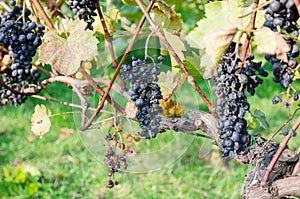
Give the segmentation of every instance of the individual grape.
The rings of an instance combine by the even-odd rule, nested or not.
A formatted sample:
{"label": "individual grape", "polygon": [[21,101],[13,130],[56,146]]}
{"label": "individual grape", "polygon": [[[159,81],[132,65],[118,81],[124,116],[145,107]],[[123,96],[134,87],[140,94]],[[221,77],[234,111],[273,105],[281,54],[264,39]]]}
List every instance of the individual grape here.
{"label": "individual grape", "polygon": [[138,119],[141,130],[140,135],[146,139],[155,138],[159,130],[159,125],[161,118],[157,115],[163,110],[159,105],[159,100],[162,99],[162,96],[159,85],[154,82],[158,82],[158,76],[160,72],[159,64],[152,63],[148,64],[146,62],[139,59],[135,56],[133,56],[131,65],[124,64],[122,67],[124,73],[121,75],[122,79],[127,81],[131,83],[131,87],[128,91],[132,101],[134,101],[136,106],[138,110],[136,114],[136,118]]}
{"label": "individual grape", "polygon": [[299,94],[295,91],[293,94],[293,100],[296,101],[299,99]]}
{"label": "individual grape", "polygon": [[264,74],[261,76],[268,76],[267,72],[261,67],[261,62],[253,62],[254,55],[250,54],[246,55],[241,68],[239,66],[240,60],[236,60],[234,55],[235,43],[232,43],[227,50],[221,59],[219,65],[214,74],[214,78],[216,86],[213,88],[218,98],[217,105],[215,109],[219,117],[217,124],[218,133],[220,137],[222,146],[222,156],[225,157],[233,158],[234,154],[240,154],[245,150],[248,143],[247,122],[244,118],[245,114],[250,108],[245,91],[247,91],[250,95],[254,95],[257,86],[263,83],[263,80],[257,75]]}
{"label": "individual grape", "polygon": [[93,17],[97,15],[95,11],[97,7],[95,1],[89,0],[69,0],[68,2],[69,6],[74,13],[75,15],[75,17],[79,17],[79,18],[84,20],[87,24],[86,29],[94,30],[92,25],[94,21],[95,21]]}
{"label": "individual grape", "polygon": [[274,96],[272,100],[273,105],[274,104],[277,104],[282,101],[281,96]]}

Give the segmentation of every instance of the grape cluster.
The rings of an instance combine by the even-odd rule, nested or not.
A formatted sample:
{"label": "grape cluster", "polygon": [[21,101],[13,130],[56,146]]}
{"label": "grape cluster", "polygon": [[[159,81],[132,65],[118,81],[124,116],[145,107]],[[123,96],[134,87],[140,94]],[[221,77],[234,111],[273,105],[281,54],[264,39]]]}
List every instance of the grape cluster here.
{"label": "grape cluster", "polygon": [[131,87],[128,91],[131,98],[135,103],[138,110],[136,114],[136,117],[142,130],[140,133],[141,136],[147,138],[145,139],[155,138],[159,130],[159,124],[161,119],[157,114],[163,110],[159,105],[159,100],[162,99],[162,96],[160,88],[158,84],[154,83],[158,81],[158,76],[160,73],[160,69],[158,64],[151,63],[147,64],[146,62],[141,60],[134,56],[133,56],[131,65],[124,64],[122,67],[123,72],[122,79],[131,83]]}
{"label": "grape cluster", "polygon": [[[41,37],[43,36],[43,31],[45,27],[41,25],[38,25],[29,18],[31,11],[25,7],[23,14],[23,7],[16,6],[14,0],[10,3],[13,5],[11,12],[5,12],[0,15],[0,43],[4,48],[8,49],[8,53],[12,60],[11,66],[4,71],[2,77],[5,84],[18,92],[20,92],[22,88],[31,84],[37,84],[40,75],[38,71],[31,71],[32,65],[31,66],[32,57],[34,57],[37,49],[42,43]],[[9,90],[2,88],[0,91],[1,101],[8,102],[12,104],[18,105],[22,103],[26,100],[26,96],[19,94],[14,93]]]}
{"label": "grape cluster", "polygon": [[79,18],[84,20],[87,24],[86,29],[94,30],[93,29],[92,23],[95,21],[93,17],[97,15],[95,11],[97,7],[95,1],[91,0],[69,0],[68,3],[71,9],[75,15],[75,17],[79,17]]}
{"label": "grape cluster", "polygon": [[293,0],[275,0],[270,4],[269,4],[267,8],[264,16],[266,21],[264,22],[263,26],[270,28],[274,32],[280,31],[281,34],[285,34],[285,40],[290,47],[290,51],[287,54],[288,58],[288,62],[284,62],[277,59],[275,55],[265,55],[265,59],[271,62],[274,76],[273,81],[280,84],[283,88],[288,88],[291,83],[294,76],[294,71],[297,66],[297,62],[293,59],[299,55],[299,48],[293,38],[298,38],[299,32],[299,28],[296,23],[299,17],[298,12]]}
{"label": "grape cluster", "polygon": [[114,173],[118,172],[121,167],[121,163],[124,170],[128,169],[127,168],[127,164],[125,152],[119,155],[116,154],[116,146],[111,146],[110,142],[114,142],[113,137],[109,134],[108,134],[105,139],[109,144],[107,152],[106,151],[105,156],[104,163],[111,168],[109,170],[108,177],[109,179],[107,184],[106,187],[111,189],[112,187],[113,189],[114,185],[118,185],[118,182],[111,179],[112,176],[113,178]]}
{"label": "grape cluster", "polygon": [[234,51],[235,44],[233,43],[227,50],[227,51],[223,56],[214,74],[214,78],[216,86],[213,88],[218,98],[216,109],[216,113],[218,114],[219,118],[217,122],[217,127],[222,146],[222,157],[229,157],[233,159],[234,153],[239,154],[244,151],[249,139],[249,136],[246,129],[247,127],[247,122],[244,118],[246,112],[251,108],[247,101],[247,97],[245,94],[245,89],[250,95],[254,95],[255,89],[258,85],[263,83],[263,80],[257,75],[266,76],[269,74],[261,67],[261,62],[253,62],[254,56],[252,55],[247,55],[241,64],[241,60],[235,60]]}

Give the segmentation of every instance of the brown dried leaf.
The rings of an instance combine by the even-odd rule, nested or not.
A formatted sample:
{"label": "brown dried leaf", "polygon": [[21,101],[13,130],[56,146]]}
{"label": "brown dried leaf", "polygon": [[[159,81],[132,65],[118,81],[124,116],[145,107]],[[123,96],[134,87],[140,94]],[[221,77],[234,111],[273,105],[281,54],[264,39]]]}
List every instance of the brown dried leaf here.
{"label": "brown dried leaf", "polygon": [[128,101],[125,108],[126,116],[127,117],[131,119],[135,118],[135,117],[137,110],[136,106],[135,106],[134,102],[130,101]]}

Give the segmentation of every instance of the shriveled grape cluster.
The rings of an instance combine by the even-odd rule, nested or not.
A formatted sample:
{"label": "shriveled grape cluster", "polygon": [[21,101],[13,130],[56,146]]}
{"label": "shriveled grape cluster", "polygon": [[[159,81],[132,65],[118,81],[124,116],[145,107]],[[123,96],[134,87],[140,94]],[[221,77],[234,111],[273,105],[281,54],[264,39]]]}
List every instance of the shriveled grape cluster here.
{"label": "shriveled grape cluster", "polygon": [[94,30],[93,29],[92,23],[95,21],[93,17],[97,15],[95,11],[97,7],[95,1],[91,0],[69,0],[68,3],[71,9],[75,15],[75,17],[79,17],[79,18],[84,20],[87,24],[86,29]]}
{"label": "shriveled grape cluster", "polygon": [[145,139],[155,138],[159,130],[159,124],[161,119],[157,114],[163,110],[159,105],[159,101],[162,97],[161,91],[159,85],[154,82],[158,82],[158,76],[160,73],[160,69],[159,64],[150,63],[148,64],[134,56],[132,56],[132,65],[123,65],[121,69],[125,72],[122,75],[122,79],[131,83],[131,87],[128,92],[131,98],[135,103],[138,110],[136,117],[142,130],[140,133],[141,136],[147,138]]}
{"label": "shriveled grape cluster", "polygon": [[285,39],[287,43],[290,47],[290,51],[287,54],[288,58],[288,62],[284,62],[277,59],[275,55],[265,55],[266,60],[270,61],[272,65],[273,70],[274,78],[273,77],[274,82],[279,83],[284,88],[288,88],[291,83],[294,76],[294,70],[297,66],[297,62],[293,59],[299,55],[299,48],[294,40],[298,38],[299,32],[299,28],[296,23],[299,17],[298,12],[293,0],[275,0],[270,4],[269,4],[264,15],[266,20],[264,23],[264,26],[269,28],[275,32],[279,31],[280,33],[285,35]]}
{"label": "shriveled grape cluster", "polygon": [[114,185],[118,185],[118,181],[113,181],[112,178],[114,175],[114,173],[118,172],[121,168],[121,166],[123,170],[126,170],[128,165],[127,166],[126,155],[124,151],[123,152],[123,153],[118,155],[117,153],[116,155],[116,146],[118,146],[110,143],[115,141],[113,139],[113,138],[109,133],[105,138],[108,143],[108,149],[105,155],[104,163],[108,166],[109,166],[108,181],[106,187],[111,189],[112,187],[113,189]]}
{"label": "shriveled grape cluster", "polygon": [[[38,25],[29,18],[31,11],[25,7],[23,14],[23,7],[15,6],[15,2],[12,1],[13,6],[11,12],[5,12],[0,15],[0,43],[4,48],[8,49],[8,52],[12,60],[11,66],[4,71],[2,77],[5,84],[11,88],[19,92],[28,85],[32,83],[36,85],[40,76],[39,71],[31,71],[32,65],[31,66],[32,57],[35,56],[37,48],[41,45],[42,41],[41,38],[43,35],[44,26]],[[26,100],[26,96],[20,94],[16,94],[6,88],[2,88],[0,92],[1,102],[2,104],[7,102],[16,105],[22,104]]]}
{"label": "shriveled grape cluster", "polygon": [[214,78],[216,85],[214,89],[218,99],[216,108],[216,112],[219,117],[217,124],[218,132],[221,140],[222,148],[222,156],[232,158],[236,152],[236,154],[240,154],[246,148],[249,138],[246,128],[247,128],[247,122],[244,118],[246,112],[249,110],[250,106],[247,101],[247,97],[245,94],[245,89],[250,95],[254,95],[256,87],[264,81],[257,75],[266,76],[269,74],[261,67],[261,62],[257,63],[252,61],[255,57],[252,55],[247,55],[241,65],[241,60],[235,60],[234,49],[235,44],[233,43],[228,49],[222,58],[219,65],[214,74]]}

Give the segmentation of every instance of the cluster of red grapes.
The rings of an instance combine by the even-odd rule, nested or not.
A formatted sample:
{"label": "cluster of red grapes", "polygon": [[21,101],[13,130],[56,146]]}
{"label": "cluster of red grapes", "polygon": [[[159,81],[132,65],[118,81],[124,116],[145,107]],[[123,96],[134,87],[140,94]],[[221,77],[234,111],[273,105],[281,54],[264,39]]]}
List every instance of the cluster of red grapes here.
{"label": "cluster of red grapes", "polygon": [[265,55],[265,59],[271,62],[274,76],[273,81],[280,84],[283,88],[288,88],[292,81],[293,80],[295,68],[297,67],[297,62],[293,59],[299,55],[299,48],[296,44],[295,39],[297,39],[299,34],[299,28],[296,22],[299,18],[299,14],[295,5],[294,0],[275,0],[267,6],[266,11],[264,16],[266,21],[264,22],[263,26],[270,28],[271,30],[275,32],[279,31],[280,33],[285,35],[285,40],[290,47],[290,51],[287,53],[288,59],[288,63],[277,59],[275,55]]}
{"label": "cluster of red grapes", "polygon": [[214,78],[216,86],[213,88],[218,98],[216,109],[216,113],[218,114],[219,118],[217,122],[218,135],[220,136],[222,148],[222,157],[228,157],[233,158],[235,154],[239,154],[244,151],[245,151],[249,138],[247,130],[247,122],[244,118],[245,114],[250,108],[245,91],[247,91],[250,95],[254,95],[255,89],[258,85],[263,83],[263,80],[257,76],[267,76],[268,74],[261,66],[261,62],[253,62],[254,56],[251,54],[247,55],[243,61],[239,60],[235,60],[234,50],[235,48],[235,43],[232,43],[223,56],[214,74]]}
{"label": "cluster of red grapes", "polygon": [[136,113],[136,117],[142,130],[140,133],[141,136],[147,138],[145,139],[155,138],[159,130],[159,126],[161,119],[157,114],[163,110],[159,105],[159,100],[163,98],[161,92],[159,85],[154,82],[158,82],[158,76],[160,73],[160,68],[159,64],[151,63],[147,64],[146,61],[142,61],[133,55],[131,65],[123,65],[122,69],[124,73],[122,75],[122,79],[131,83],[131,87],[128,91],[129,95],[131,96],[131,100],[135,102],[135,105],[139,111]]}
{"label": "cluster of red grapes", "polygon": [[75,15],[75,17],[79,17],[79,18],[84,20],[87,24],[86,29],[94,30],[93,29],[92,23],[95,21],[93,17],[97,15],[95,11],[97,7],[95,1],[91,0],[69,0],[68,3],[71,9]]}
{"label": "cluster of red grapes", "polygon": [[39,72],[35,70],[31,72],[32,64],[31,66],[32,57],[35,56],[37,48],[42,44],[41,38],[43,35],[44,26],[38,25],[29,18],[31,12],[29,9],[18,6],[16,6],[14,1],[11,2],[12,6],[13,6],[11,12],[5,12],[0,15],[0,43],[3,47],[7,49],[12,61],[11,65],[3,71],[2,78],[3,81],[7,86],[16,91],[15,93],[5,88],[1,88],[0,92],[1,102],[3,104],[8,103],[16,105],[22,104],[26,100],[26,96],[21,94],[20,93],[22,89],[30,84],[37,84],[40,77]]}

